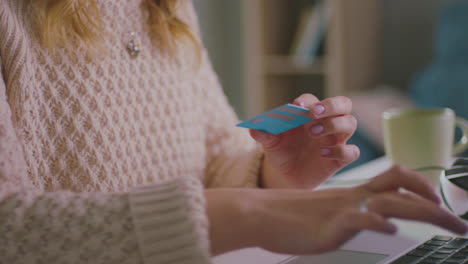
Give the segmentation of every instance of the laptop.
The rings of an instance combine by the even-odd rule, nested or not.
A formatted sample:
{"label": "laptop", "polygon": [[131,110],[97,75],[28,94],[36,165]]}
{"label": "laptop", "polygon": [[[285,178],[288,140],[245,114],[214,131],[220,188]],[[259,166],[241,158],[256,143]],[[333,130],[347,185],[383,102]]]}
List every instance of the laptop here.
{"label": "laptop", "polygon": [[468,263],[468,238],[457,237],[444,234],[442,235],[428,235],[428,238],[418,242],[403,235],[390,236],[368,231],[361,233],[337,250],[332,252],[318,255],[308,256],[297,256],[285,255],[273,253],[257,248],[244,249],[219,256],[214,259],[215,264],[253,263],[256,264],[340,264],[345,263],[368,264],[385,264],[389,263],[400,264],[411,264],[415,263],[428,264],[444,263],[451,264],[459,263],[464,264]]}

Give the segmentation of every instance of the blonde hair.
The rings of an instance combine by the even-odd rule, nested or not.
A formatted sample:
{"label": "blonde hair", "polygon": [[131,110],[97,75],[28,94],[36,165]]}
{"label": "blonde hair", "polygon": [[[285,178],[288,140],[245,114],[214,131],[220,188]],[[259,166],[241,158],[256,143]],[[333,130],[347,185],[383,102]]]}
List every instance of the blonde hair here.
{"label": "blonde hair", "polygon": [[[103,31],[101,27],[102,22],[96,0],[34,0],[39,6],[38,20],[39,32],[42,43],[48,49],[53,51],[59,46],[67,47],[71,38],[75,38],[85,43],[90,47],[99,49],[99,41],[98,36]],[[193,44],[196,49],[197,55],[200,56],[200,50],[199,41],[186,23],[176,16],[176,11],[181,2],[187,0],[143,0],[150,13],[148,24],[149,23],[151,30],[151,37],[159,48],[168,51],[170,55],[175,55],[178,40],[184,40]]]}

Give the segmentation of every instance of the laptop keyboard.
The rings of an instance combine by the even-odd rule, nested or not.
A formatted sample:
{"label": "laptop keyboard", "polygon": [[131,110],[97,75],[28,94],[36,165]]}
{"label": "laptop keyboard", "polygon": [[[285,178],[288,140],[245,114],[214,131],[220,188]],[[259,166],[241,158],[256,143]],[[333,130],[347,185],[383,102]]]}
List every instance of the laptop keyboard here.
{"label": "laptop keyboard", "polygon": [[447,236],[435,236],[419,246],[391,263],[394,264],[437,264],[441,263],[446,264],[468,264],[468,238],[458,238]]}

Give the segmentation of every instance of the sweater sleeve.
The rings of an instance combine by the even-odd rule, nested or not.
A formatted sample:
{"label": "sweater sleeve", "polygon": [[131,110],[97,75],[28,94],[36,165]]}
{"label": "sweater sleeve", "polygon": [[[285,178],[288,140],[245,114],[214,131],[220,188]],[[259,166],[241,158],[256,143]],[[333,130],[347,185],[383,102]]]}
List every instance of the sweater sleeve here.
{"label": "sweater sleeve", "polygon": [[[206,49],[202,46],[200,62],[199,67],[193,79],[193,83],[194,89],[199,90],[205,102],[202,107],[206,130],[207,165],[205,183],[206,187],[254,187],[258,186],[258,179],[260,172],[260,167],[263,156],[262,150],[250,136],[247,130],[235,126],[239,121],[234,111],[230,105],[226,97],[211,63]],[[201,39],[200,29],[197,16],[193,7],[192,0],[180,16],[188,19],[188,24],[193,25],[193,30],[199,39]]]}
{"label": "sweater sleeve", "polygon": [[49,192],[40,191],[31,184],[27,174],[20,141],[16,135],[11,116],[12,112],[6,97],[6,86],[0,70],[0,263],[15,263],[19,264],[40,263],[126,263],[130,264],[145,263],[209,263],[208,231],[202,184],[196,179],[177,179],[163,184],[138,188],[126,193],[75,193],[67,191]]}
{"label": "sweater sleeve", "polygon": [[254,187],[258,186],[258,180],[263,153],[261,149],[250,136],[247,130],[235,126],[239,121],[232,107],[230,106],[221,86],[211,65],[206,51],[203,51],[202,64],[194,84],[204,91],[204,95],[207,103],[204,104],[204,114],[206,117],[207,140],[206,140],[208,155],[208,159],[206,175],[208,180],[207,185],[211,187]]}

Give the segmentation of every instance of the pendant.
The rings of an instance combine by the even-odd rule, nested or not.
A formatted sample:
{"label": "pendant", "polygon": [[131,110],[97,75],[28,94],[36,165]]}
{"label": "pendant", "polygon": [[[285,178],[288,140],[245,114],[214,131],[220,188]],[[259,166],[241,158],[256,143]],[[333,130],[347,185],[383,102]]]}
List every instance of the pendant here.
{"label": "pendant", "polygon": [[136,58],[140,54],[141,50],[141,48],[139,44],[137,44],[135,40],[134,41],[135,34],[134,32],[130,32],[130,39],[127,45],[127,50],[129,53],[131,57]]}

